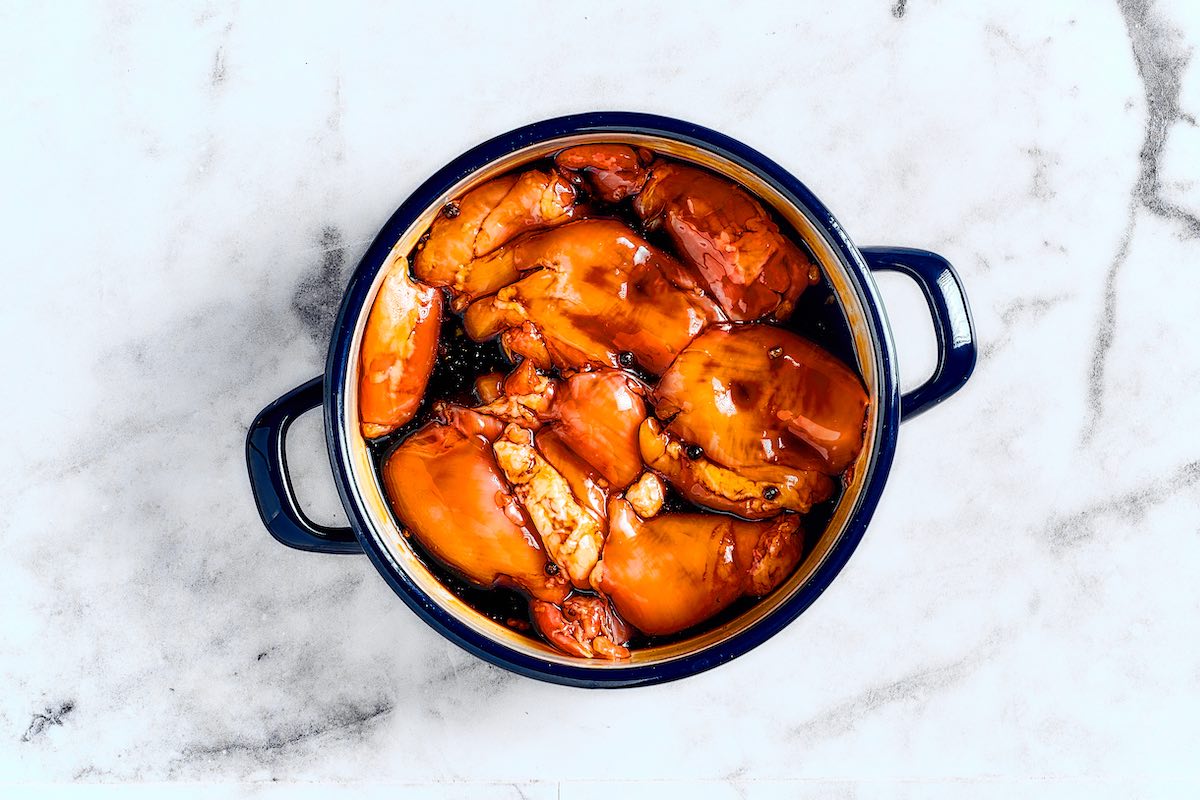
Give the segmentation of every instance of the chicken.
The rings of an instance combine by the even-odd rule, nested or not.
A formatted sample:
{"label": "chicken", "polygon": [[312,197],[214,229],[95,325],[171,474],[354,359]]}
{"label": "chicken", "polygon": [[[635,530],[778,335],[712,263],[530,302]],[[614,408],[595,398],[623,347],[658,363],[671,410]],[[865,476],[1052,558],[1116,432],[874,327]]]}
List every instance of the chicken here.
{"label": "chicken", "polygon": [[621,222],[610,220],[582,220],[520,239],[481,261],[495,263],[485,268],[491,273],[510,275],[528,273],[524,278],[469,306],[464,321],[467,333],[478,342],[531,322],[551,363],[559,368],[582,369],[599,366],[618,367],[623,351],[648,372],[659,373],[707,326],[723,318],[718,308],[699,292],[680,264],[645,241]]}
{"label": "chicken", "polygon": [[[468,192],[459,202],[449,204],[432,225],[427,239],[420,247],[414,260],[414,272],[419,279],[431,285],[449,287],[456,298],[487,294],[516,279],[518,275],[487,268],[478,270],[479,259],[523,233],[563,224],[577,215],[576,194],[571,184],[556,174],[539,170],[531,170],[520,174],[500,176]],[[460,309],[467,299],[462,299],[454,305]]]}
{"label": "chicken", "polygon": [[569,175],[585,177],[598,197],[606,202],[615,203],[638,193],[642,188],[648,176],[645,164],[649,162],[649,157],[626,145],[614,144],[593,144],[569,148],[559,153],[555,160],[556,166]]}
{"label": "chicken", "polygon": [[697,446],[708,459],[747,478],[777,483],[781,467],[793,471],[818,470],[830,475],[841,474],[861,451],[868,397],[855,372],[819,346],[778,327],[763,325],[722,325],[703,333],[677,358],[654,389],[656,415],[665,422],[666,430],[691,446]]}
{"label": "chicken", "polygon": [[743,595],[761,596],[772,591],[795,569],[803,552],[798,516],[787,514],[765,522],[749,522],[719,515],[665,513],[645,522],[625,499],[610,500],[609,533],[603,558],[592,574],[592,585],[610,599],[620,616],[645,634],[658,635],[677,633],[712,617]]}
{"label": "chicken", "polygon": [[664,432],[659,421],[647,418],[639,428],[639,446],[646,465],[659,472],[686,498],[696,504],[717,510],[733,513],[748,519],[770,518],[785,509],[807,513],[813,505],[831,497],[835,488],[833,480],[821,472],[813,470],[795,470],[780,466],[774,468],[774,476],[767,480],[750,478],[739,472],[721,467],[700,454],[693,458],[689,457],[685,446]]}
{"label": "chicken", "polygon": [[642,462],[638,444],[638,428],[647,414],[642,388],[622,371],[609,369],[600,369],[595,371],[574,373],[563,381],[551,410],[554,428],[565,443],[597,469],[614,488],[621,489],[633,482],[642,471]]}
{"label": "chicken", "polygon": [[516,589],[537,600],[560,603],[569,593],[570,585],[551,560],[521,504],[517,500],[493,457],[492,445],[486,434],[495,432],[495,425],[482,415],[452,406],[446,422],[433,421],[415,432],[388,457],[382,470],[386,494],[402,526],[440,562],[472,583],[485,589],[500,586]]}
{"label": "chicken", "polygon": [[527,513],[552,559],[566,574],[576,588],[588,588],[588,578],[598,559],[604,540],[605,522],[575,496],[566,478],[551,465],[534,446],[532,432],[510,423],[502,436],[492,445],[497,462]]}
{"label": "chicken", "polygon": [[819,271],[814,261],[782,232],[759,201],[735,183],[696,167],[662,160],[654,165],[649,177],[633,202],[635,211],[649,228],[661,227],[670,236],[684,260],[694,268],[701,281],[731,320],[786,319],[804,288],[819,281]]}
{"label": "chicken", "polygon": [[373,438],[386,434],[408,423],[420,407],[435,361],[442,314],[442,299],[439,290],[421,284],[411,278],[406,259],[393,249],[382,269],[385,276],[367,318],[360,353],[359,388],[360,427],[364,437]]}

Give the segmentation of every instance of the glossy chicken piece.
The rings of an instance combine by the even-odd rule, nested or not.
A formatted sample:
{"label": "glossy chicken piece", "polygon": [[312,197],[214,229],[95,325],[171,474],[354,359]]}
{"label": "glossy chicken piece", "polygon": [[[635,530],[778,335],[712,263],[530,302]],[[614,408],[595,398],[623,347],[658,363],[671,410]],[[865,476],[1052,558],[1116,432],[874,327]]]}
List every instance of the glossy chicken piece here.
{"label": "glossy chicken piece", "polygon": [[577,212],[575,188],[556,173],[534,169],[520,174],[513,187],[482,222],[474,244],[474,256],[479,257],[487,254],[523,233],[564,223],[573,218]]}
{"label": "glossy chicken piece", "polygon": [[559,169],[574,176],[584,175],[597,197],[607,202],[614,203],[640,192],[649,174],[645,165],[650,161],[632,147],[616,144],[595,144],[577,146],[563,151],[556,157],[555,162]]}
{"label": "glossy chicken piece", "polygon": [[554,428],[569,446],[598,470],[614,488],[624,488],[634,481],[642,471],[642,462],[638,444],[638,427],[648,414],[641,387],[620,370],[600,369],[595,371],[574,373],[562,382],[551,412],[555,419]]}
{"label": "glossy chicken piece", "polygon": [[533,523],[550,556],[577,588],[588,588],[588,578],[598,559],[604,540],[605,522],[576,498],[566,478],[549,464],[534,446],[531,432],[510,423],[500,439],[493,444],[496,461]]}
{"label": "glossy chicken piece", "polygon": [[665,486],[660,478],[654,472],[646,471],[639,478],[625,493],[625,498],[641,518],[646,519],[656,516],[661,510],[665,501]]}
{"label": "glossy chicken piece", "polygon": [[419,244],[413,265],[415,274],[428,283],[439,286],[453,286],[464,267],[477,257],[476,240],[486,219],[515,186],[518,175],[508,174],[489,181],[465,194],[460,200],[445,207],[434,221],[423,244]]}
{"label": "glossy chicken piece", "polygon": [[783,233],[756,199],[736,184],[698,168],[671,162],[658,162],[634,203],[635,211],[649,227],[663,226],[685,260],[695,268],[703,283],[731,320],[744,321],[770,316],[784,320],[805,288],[819,280],[819,272],[813,260]]}
{"label": "glossy chicken piece", "polygon": [[626,659],[631,654],[625,646],[630,636],[629,628],[612,609],[606,599],[585,595],[574,595],[560,605],[535,600],[530,606],[531,618],[535,627],[554,647],[568,654],[587,658]]}
{"label": "glossy chicken piece", "polygon": [[488,293],[516,279],[518,275],[499,273],[493,269],[475,269],[475,262],[520,234],[565,223],[576,214],[575,191],[572,185],[557,174],[531,169],[519,175],[509,175],[494,179],[467,193],[458,203],[449,205],[433,223],[427,239],[415,257],[414,272],[422,280],[432,285],[450,287],[454,293],[475,296]]}
{"label": "glossy chicken piece", "polygon": [[536,436],[535,446],[551,467],[565,479],[575,499],[602,521],[606,521],[609,492],[609,485],[593,466],[580,457],[563,439],[554,426],[539,430]]}
{"label": "glossy chicken piece", "polygon": [[609,597],[620,616],[645,634],[664,635],[687,629],[713,616],[743,595],[761,596],[773,590],[796,568],[803,551],[798,516],[787,514],[765,522],[750,522],[717,515],[666,513],[647,521],[640,519],[626,500],[610,500],[610,530],[602,561],[592,575],[593,586]]}
{"label": "glossy chicken piece", "polygon": [[779,328],[762,325],[716,326],[697,338],[662,377],[655,390],[657,417],[669,421],[666,429],[689,445],[698,445],[709,459],[752,480],[776,481],[779,467],[795,470],[819,470],[831,475],[840,474],[851,464],[862,448],[867,395],[858,377],[847,366],[816,344]]}
{"label": "glossy chicken piece", "polygon": [[699,293],[680,264],[642,239],[624,224],[614,220],[581,220],[515,242],[482,261],[495,262],[494,273],[532,273],[469,307],[464,320],[467,333],[478,342],[531,322],[543,341],[551,363],[561,368],[616,367],[621,351],[629,351],[643,368],[656,374],[662,372],[689,342],[721,314],[712,302]]}
{"label": "glossy chicken piece", "polygon": [[736,514],[747,519],[765,519],[776,515],[785,509],[807,513],[814,504],[830,498],[835,488],[833,480],[822,472],[811,470],[797,470],[779,466],[758,468],[755,472],[764,473],[771,469],[775,474],[767,479],[752,479],[736,471],[719,466],[701,454],[694,458],[688,456],[686,447],[677,439],[662,431],[661,422],[648,418],[640,428],[639,437],[640,451],[646,465],[662,474],[685,498],[699,505]]}
{"label": "glossy chicken piece", "polygon": [[386,493],[401,524],[439,561],[472,583],[485,588],[504,586],[522,591],[534,599],[560,603],[570,591],[565,577],[555,567],[548,570],[549,556],[494,460],[491,442],[477,431],[488,431],[489,423],[480,415],[458,408],[449,415],[467,428],[466,433],[455,424],[429,423],[404,441],[387,460],[382,471]]}
{"label": "glossy chicken piece", "polygon": [[[524,360],[501,382],[499,395],[475,411],[532,429],[540,428],[548,414],[556,394],[557,381],[539,373],[532,361]],[[490,389],[485,385],[484,391],[490,393]]]}
{"label": "glossy chicken piece", "polygon": [[460,433],[469,437],[481,437],[490,442],[495,441],[503,432],[507,423],[500,419],[471,409],[439,401],[433,405],[433,416],[437,421],[453,427]]}
{"label": "glossy chicken piece", "polygon": [[442,310],[441,293],[436,289],[422,285],[410,278],[407,261],[394,248],[384,266],[385,277],[372,306],[365,326],[360,354],[359,407],[362,434],[368,438],[381,436],[409,422],[420,406],[436,357]]}
{"label": "glossy chicken piece", "polygon": [[474,391],[481,403],[488,404],[500,398],[504,393],[503,384],[505,376],[500,371],[477,376],[474,381]]}
{"label": "glossy chicken piece", "polygon": [[504,331],[500,337],[501,345],[505,353],[511,361],[526,359],[530,361],[540,369],[549,370],[554,366],[544,339],[535,325],[531,322],[526,321],[519,326]]}

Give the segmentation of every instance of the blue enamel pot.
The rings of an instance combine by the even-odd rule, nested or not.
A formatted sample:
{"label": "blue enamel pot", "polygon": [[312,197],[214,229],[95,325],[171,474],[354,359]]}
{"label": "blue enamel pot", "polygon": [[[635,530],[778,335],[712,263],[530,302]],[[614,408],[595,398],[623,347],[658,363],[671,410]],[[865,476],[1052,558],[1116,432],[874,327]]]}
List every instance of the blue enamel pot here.
{"label": "blue enamel pot", "polygon": [[[533,678],[580,687],[626,687],[670,681],[704,671],[742,655],[775,634],[809,608],[840,572],[862,539],[888,477],[900,423],[930,409],[958,390],[971,375],[977,357],[972,322],[961,280],[946,259],[921,249],[857,247],[834,216],[801,182],[765,156],[724,135],[687,122],[647,114],[606,112],[567,116],[524,126],[474,147],[437,172],[404,201],[378,234],[349,281],[332,334],[325,373],[279,398],[261,411],[247,435],[247,456],[252,489],[265,526],[278,541],[290,547],[320,553],[365,555],[413,612],[448,639],[486,661]],[[702,165],[746,186],[794,229],[823,266],[825,301],[819,305],[837,315],[832,324],[821,324],[822,342],[858,368],[870,396],[865,445],[825,526],[791,579],[737,615],[697,633],[639,650],[626,662],[587,660],[564,655],[475,611],[437,579],[406,538],[389,510],[368,446],[358,432],[357,403],[358,348],[369,307],[382,277],[381,268],[393,246],[412,247],[444,204],[480,182],[571,145],[606,141],[634,144]],[[901,272],[917,283],[927,300],[937,336],[938,355],[935,373],[916,390],[900,395],[893,336],[872,274],[883,271]],[[315,524],[303,514],[288,479],[284,442],[289,425],[300,414],[322,407],[329,455],[350,528],[332,528]]]}

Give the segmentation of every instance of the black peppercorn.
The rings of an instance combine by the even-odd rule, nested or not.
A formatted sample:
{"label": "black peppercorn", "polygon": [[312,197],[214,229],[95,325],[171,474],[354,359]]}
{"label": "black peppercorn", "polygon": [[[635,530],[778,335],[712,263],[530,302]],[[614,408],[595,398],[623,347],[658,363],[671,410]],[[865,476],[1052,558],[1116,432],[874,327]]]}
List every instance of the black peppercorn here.
{"label": "black peppercorn", "polygon": [[686,450],[686,454],[689,459],[694,461],[699,459],[703,456],[704,452],[703,448],[695,444],[687,446]]}
{"label": "black peppercorn", "polygon": [[763,496],[766,501],[775,501],[780,495],[780,490],[774,486],[768,486],[763,491]]}
{"label": "black peppercorn", "polygon": [[618,361],[621,366],[627,368],[631,368],[635,365],[636,361],[634,354],[630,351],[621,351],[618,356]]}
{"label": "black peppercorn", "polygon": [[459,205],[453,201],[449,201],[443,208],[443,212],[446,217],[451,218],[455,218],[459,215],[460,211]]}
{"label": "black peppercorn", "polygon": [[556,576],[560,570],[558,565],[554,562],[551,561],[546,563],[544,570],[548,576]]}
{"label": "black peppercorn", "polygon": [[782,347],[777,345],[769,349],[768,352],[769,358],[774,359],[780,357],[783,353]]}

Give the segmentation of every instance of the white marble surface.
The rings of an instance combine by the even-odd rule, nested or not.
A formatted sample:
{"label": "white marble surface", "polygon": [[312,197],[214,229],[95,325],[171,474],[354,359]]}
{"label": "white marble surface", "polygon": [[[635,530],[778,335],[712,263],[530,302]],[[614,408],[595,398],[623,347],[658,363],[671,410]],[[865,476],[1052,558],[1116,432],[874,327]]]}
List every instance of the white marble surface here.
{"label": "white marble surface", "polygon": [[[1200,7],[1192,2],[879,2],[842,4],[632,4],[609,11],[566,3],[524,4],[518,14],[454,1],[411,10],[353,3],[333,14],[286,4],[5,4],[0,11],[0,64],[5,298],[0,327],[6,374],[0,428],[0,779],[31,795],[54,783],[169,782],[180,794],[296,796],[279,785],[300,782],[315,796],[405,796],[567,798],[672,796],[1011,797],[1015,791],[1099,797],[1188,795],[1196,790],[1200,708],[1200,346],[1200,127]],[[541,117],[602,107],[686,117],[736,136],[780,160],[826,200],[858,242],[928,246],[955,262],[969,290],[983,350],[977,373],[960,396],[904,428],[892,478],[866,540],[843,574],[812,609],[770,643],[725,667],[677,684],[611,694],[572,690],[521,679],[463,654],[406,611],[364,558],[316,556],[282,549],[263,530],[249,496],[241,447],[246,426],[264,403],[320,371],[328,326],[346,276],[385,217],[429,173],[480,139]],[[909,286],[887,283],[909,383],[929,367],[929,329]],[[315,417],[307,417],[293,448],[314,513],[337,519]]]}

